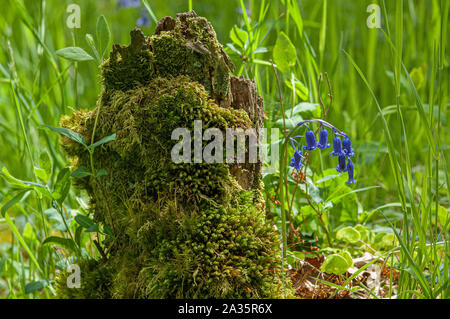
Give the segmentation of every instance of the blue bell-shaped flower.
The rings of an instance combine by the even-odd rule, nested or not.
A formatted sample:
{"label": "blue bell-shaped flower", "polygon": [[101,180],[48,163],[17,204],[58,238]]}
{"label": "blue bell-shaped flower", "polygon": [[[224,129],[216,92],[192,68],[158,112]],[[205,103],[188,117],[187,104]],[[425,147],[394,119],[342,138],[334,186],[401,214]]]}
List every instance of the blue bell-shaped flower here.
{"label": "blue bell-shaped flower", "polygon": [[302,148],[305,150],[315,150],[316,148],[316,138],[314,133],[312,130],[308,130],[305,135],[305,137],[307,145]]}
{"label": "blue bell-shaped flower", "polygon": [[344,153],[349,157],[353,157],[355,154],[351,144],[351,141],[349,137],[347,137],[343,140],[342,144]]}
{"label": "blue bell-shaped flower", "polygon": [[354,183],[357,181],[355,180],[354,179],[354,167],[352,162],[350,158],[348,160],[347,169],[348,175],[348,179],[347,183]]}
{"label": "blue bell-shaped flower", "polygon": [[302,151],[298,150],[295,150],[293,158],[291,160],[290,166],[297,170],[298,171],[304,166],[301,162],[302,158]]}
{"label": "blue bell-shaped flower", "polygon": [[326,129],[324,127],[320,132],[318,145],[316,146],[320,149],[324,149],[330,147],[330,144],[327,144],[328,133]]}
{"label": "blue bell-shaped flower", "polygon": [[340,137],[339,136],[335,136],[333,140],[333,152],[330,153],[330,156],[342,156],[346,154],[342,151],[342,146]]}
{"label": "blue bell-shaped flower", "polygon": [[140,5],[140,4],[139,0],[119,0],[117,3],[117,7],[120,8],[128,8],[139,7]]}
{"label": "blue bell-shaped flower", "polygon": [[337,171],[341,173],[347,170],[346,163],[346,156],[344,155],[340,156],[339,155],[338,160],[339,164],[338,165],[336,168]]}

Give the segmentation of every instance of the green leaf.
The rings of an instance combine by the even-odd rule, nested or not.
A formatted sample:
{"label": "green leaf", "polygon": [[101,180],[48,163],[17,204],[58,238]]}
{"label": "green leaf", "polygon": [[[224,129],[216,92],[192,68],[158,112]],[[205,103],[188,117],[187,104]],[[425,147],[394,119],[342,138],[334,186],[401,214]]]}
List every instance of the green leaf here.
{"label": "green leaf", "polygon": [[96,27],[96,37],[99,48],[99,53],[100,51],[101,58],[103,58],[107,50],[111,40],[111,32],[106,19],[104,15],[102,15],[98,17]]}
{"label": "green leaf", "polygon": [[18,179],[12,176],[9,172],[6,167],[3,167],[2,170],[2,174],[1,174],[3,177],[9,184],[23,188],[30,188],[30,186],[25,183],[24,182],[24,181]]}
{"label": "green leaf", "polygon": [[80,134],[69,129],[61,127],[54,127],[46,125],[42,125],[44,126],[72,140],[85,146],[86,146],[86,141],[83,135]]}
{"label": "green leaf", "polygon": [[438,220],[440,225],[445,229],[448,224],[450,220],[450,215],[446,208],[440,205],[438,207]]}
{"label": "green leaf", "polygon": [[333,174],[335,175],[329,175],[322,178],[316,181],[315,184],[317,185],[322,183],[336,178],[342,176],[338,174]]}
{"label": "green leaf", "polygon": [[[305,87],[303,83],[297,80],[294,81],[295,89],[295,94],[302,100],[308,100],[309,96],[309,90]],[[293,86],[291,82],[286,80],[285,83],[291,90],[293,90]],[[314,109],[307,111],[315,111],[318,105],[319,104],[306,103],[305,104],[313,106],[315,106]],[[315,116],[318,118],[321,116]],[[295,108],[294,111],[295,113]]]}
{"label": "green leaf", "polygon": [[85,61],[94,60],[94,58],[81,48],[79,47],[67,47],[56,51],[56,55],[57,55],[65,59],[72,61]]}
{"label": "green leaf", "polygon": [[239,28],[235,25],[234,25],[230,32],[230,37],[233,42],[238,45],[242,48],[245,48],[248,38],[248,33],[245,31]]}
{"label": "green leaf", "polygon": [[112,141],[115,140],[116,136],[116,133],[113,134],[109,136],[105,137],[89,146],[90,149],[96,148],[98,146]]}
{"label": "green leaf", "polygon": [[99,230],[99,225],[96,223],[90,227],[86,229],[86,232],[98,232]]}
{"label": "green leaf", "polygon": [[37,177],[45,183],[48,181],[48,177],[46,171],[44,169],[36,167],[34,167],[34,172]]}
{"label": "green leaf", "polygon": [[399,243],[395,235],[393,234],[387,234],[383,236],[381,240],[381,248],[383,248],[387,250],[392,248],[396,246],[398,246]]}
{"label": "green leaf", "polygon": [[82,178],[91,175],[91,173],[89,169],[83,166],[82,166],[78,168],[71,173],[70,176],[74,178]]}
{"label": "green leaf", "polygon": [[28,294],[44,288],[47,286],[48,286],[48,282],[43,280],[39,280],[41,281],[34,281],[27,284],[26,283],[25,290],[25,294]]}
{"label": "green leaf", "polygon": [[18,194],[17,194],[10,200],[2,206],[1,211],[2,216],[5,216],[6,211],[13,206],[22,200],[22,199],[27,192],[31,190],[32,189],[28,189],[20,191]]}
{"label": "green leaf", "polygon": [[349,265],[346,259],[346,258],[339,254],[333,254],[328,256],[327,256],[325,260],[322,264],[320,268],[321,271],[330,274],[335,274],[340,275],[345,273],[349,267]]}
{"label": "green leaf", "polygon": [[[321,109],[320,105],[316,103],[303,102],[296,105],[293,110],[293,114],[298,114],[305,113],[310,114],[315,118],[321,118]],[[291,110],[286,111],[290,113]]]}
{"label": "green leaf", "polygon": [[92,35],[90,34],[86,34],[85,39],[94,54],[95,58],[97,59],[97,63],[101,65],[102,59],[96,47],[95,42]]}
{"label": "green leaf", "polygon": [[59,246],[73,252],[76,252],[75,244],[73,240],[71,239],[54,236],[49,236],[51,237],[46,238],[42,244],[43,245],[45,245],[50,244]]}
{"label": "green leaf", "polygon": [[339,240],[346,241],[344,242],[351,243],[357,243],[361,239],[361,235],[360,234],[357,230],[352,227],[345,227],[341,229],[336,233],[336,238]]}
{"label": "green leaf", "polygon": [[353,259],[349,252],[347,251],[342,251],[338,253],[340,256],[344,257],[347,263],[348,267],[347,269],[351,267],[353,267]]}
{"label": "green leaf", "polygon": [[51,160],[47,152],[46,151],[42,151],[39,158],[39,167],[45,170],[48,176],[51,174],[52,166]]}
{"label": "green leaf", "polygon": [[23,235],[24,239],[31,241],[36,238],[36,235],[34,231],[33,230],[33,226],[29,223],[27,222],[23,230]]}
{"label": "green leaf", "polygon": [[59,172],[52,196],[58,203],[62,204],[62,203],[65,199],[70,189],[70,171],[68,168],[64,168]]}
{"label": "green leaf", "polygon": [[89,228],[95,224],[94,221],[89,218],[89,217],[82,214],[79,214],[75,216],[75,221],[81,226],[85,228]]}
{"label": "green leaf", "polygon": [[[299,122],[303,121],[303,117],[299,115],[296,115],[291,118],[286,118],[285,121],[286,125],[286,129],[290,130],[296,127]],[[278,119],[273,125],[273,127],[279,128],[283,128],[284,124],[284,123],[283,119]]]}
{"label": "green leaf", "polygon": [[78,246],[81,246],[81,239],[82,233],[84,229],[84,227],[80,226],[78,226],[75,232],[75,240]]}
{"label": "green leaf", "polygon": [[273,52],[273,58],[278,68],[282,72],[289,72],[291,67],[293,67],[296,63],[297,56],[295,47],[292,43],[287,35],[282,31],[278,36]]}
{"label": "green leaf", "polygon": [[102,176],[107,175],[107,171],[104,169],[99,169],[96,175],[97,178]]}
{"label": "green leaf", "polygon": [[370,236],[370,232],[367,228],[363,226],[358,224],[354,228],[359,232],[361,236],[361,240],[366,243],[368,243]]}

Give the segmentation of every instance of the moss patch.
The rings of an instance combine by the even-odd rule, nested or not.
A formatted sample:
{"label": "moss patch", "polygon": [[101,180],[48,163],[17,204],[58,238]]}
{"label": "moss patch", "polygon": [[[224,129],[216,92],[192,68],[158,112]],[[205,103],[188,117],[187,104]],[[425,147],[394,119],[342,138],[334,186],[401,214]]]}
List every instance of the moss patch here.
{"label": "moss patch", "polygon": [[[80,111],[61,119],[61,125],[83,134],[87,141],[91,140],[96,114],[99,109],[95,140],[116,132],[116,140],[97,148],[94,155],[95,168],[105,168],[108,174],[96,179],[89,177],[77,180],[77,186],[86,189],[90,197],[95,220],[111,228],[114,234],[103,241],[108,259],[83,261],[81,289],[65,289],[65,276],[59,276],[57,283],[59,297],[102,298],[283,298],[281,277],[280,240],[274,228],[265,218],[261,194],[262,185],[260,175],[255,178],[252,189],[246,190],[241,187],[227,164],[174,164],[171,159],[171,149],[178,141],[171,140],[171,132],[180,126],[193,130],[194,120],[202,119],[204,128],[248,128],[254,125],[245,111],[226,107],[230,100],[230,82],[229,71],[232,66],[206,19],[188,13],[177,16],[176,20],[165,17],[166,26],[147,39],[138,29],[131,31],[132,43],[128,46],[114,45],[110,58],[101,67],[105,87],[94,111]],[[70,139],[62,139],[63,150],[72,158],[73,169],[90,165],[88,153]]]}

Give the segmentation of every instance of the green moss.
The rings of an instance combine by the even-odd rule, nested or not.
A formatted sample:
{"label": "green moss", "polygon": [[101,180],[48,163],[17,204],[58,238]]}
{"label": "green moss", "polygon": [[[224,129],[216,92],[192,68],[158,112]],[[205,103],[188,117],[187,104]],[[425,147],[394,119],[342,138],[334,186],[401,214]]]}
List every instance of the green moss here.
{"label": "green moss", "polygon": [[[106,169],[108,174],[97,179],[89,177],[77,181],[77,186],[86,189],[90,197],[95,220],[112,229],[115,235],[103,241],[108,255],[106,260],[87,261],[81,276],[88,274],[84,281],[88,281],[78,293],[64,288],[64,277],[58,279],[59,297],[166,298],[282,298],[281,265],[278,234],[264,216],[261,175],[257,175],[250,190],[243,190],[227,164],[174,164],[171,159],[171,149],[178,141],[171,140],[171,133],[175,128],[184,127],[193,130],[194,119],[203,120],[203,129],[210,127],[247,129],[253,125],[246,112],[225,107],[230,84],[228,59],[209,24],[205,19],[187,15],[178,17],[172,29],[160,32],[146,39],[139,30],[133,30],[131,46],[114,46],[111,58],[101,66],[105,87],[97,105],[100,109],[95,135],[95,140],[116,132],[116,140],[96,149],[94,156],[95,167]],[[91,139],[97,110],[76,112],[70,117],[62,117],[61,124],[84,135],[87,141]],[[90,165],[87,152],[69,139],[62,139],[63,148],[72,159],[73,168]],[[200,53],[185,45],[199,41],[209,54]],[[99,271],[106,271],[101,277]]]}
{"label": "green moss", "polygon": [[67,281],[69,273],[62,272],[58,274],[55,280],[55,286],[58,298],[75,299],[100,299],[111,298],[110,292],[111,278],[111,272],[106,264],[103,264],[91,259],[92,260],[83,260],[79,263],[81,278],[80,282],[81,288],[68,288]]}

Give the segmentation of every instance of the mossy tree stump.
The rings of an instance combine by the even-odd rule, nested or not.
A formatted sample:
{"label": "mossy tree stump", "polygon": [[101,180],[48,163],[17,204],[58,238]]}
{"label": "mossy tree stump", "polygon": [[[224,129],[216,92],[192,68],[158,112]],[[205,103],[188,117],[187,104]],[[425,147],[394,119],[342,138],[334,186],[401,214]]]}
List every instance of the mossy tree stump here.
{"label": "mossy tree stump", "polygon": [[[194,120],[202,119],[203,129],[215,127],[220,129],[262,127],[263,115],[262,101],[253,82],[228,75],[233,68],[233,64],[217,40],[215,32],[208,21],[192,12],[177,14],[176,19],[165,17],[159,23],[153,36],[147,37],[138,29],[131,31],[131,44],[127,46],[114,45],[109,59],[101,67],[104,87],[95,111],[75,111],[72,116],[62,118],[61,125],[80,133],[90,142],[98,112],[94,141],[116,132],[116,140],[95,150],[94,165],[107,171],[107,175],[98,178],[88,177],[75,180],[78,186],[88,192],[96,221],[112,229],[113,233],[102,242],[107,258],[78,261],[81,268],[81,288],[66,288],[66,275],[62,272],[57,281],[58,297],[81,298],[282,298],[283,292],[279,235],[265,218],[261,176],[261,163],[228,164],[222,163],[174,164],[169,153],[177,141],[171,140],[171,132],[178,127],[193,129]],[[73,169],[83,166],[90,167],[89,155],[81,146],[64,137],[62,143],[63,149],[71,157]]]}

